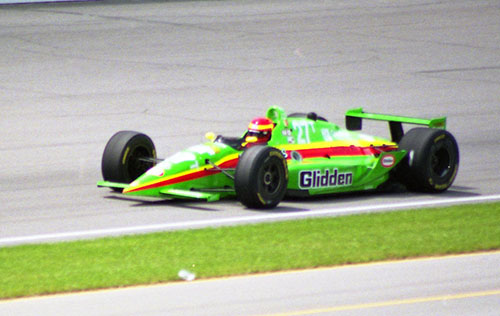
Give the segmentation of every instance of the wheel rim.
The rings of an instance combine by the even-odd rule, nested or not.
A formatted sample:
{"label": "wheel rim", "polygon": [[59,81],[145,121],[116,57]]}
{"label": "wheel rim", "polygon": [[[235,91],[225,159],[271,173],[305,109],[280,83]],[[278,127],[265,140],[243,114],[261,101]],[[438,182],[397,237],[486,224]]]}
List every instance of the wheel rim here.
{"label": "wheel rim", "polygon": [[450,162],[451,160],[450,155],[448,151],[445,147],[443,147],[434,152],[431,158],[431,166],[434,173],[440,177],[442,177],[446,176],[450,169]]}
{"label": "wheel rim", "polygon": [[128,165],[128,172],[131,178],[131,180],[135,180],[137,178],[145,172],[154,165],[150,162],[148,162],[146,158],[151,158],[152,156],[148,149],[144,147],[136,147],[132,152],[129,158]]}
{"label": "wheel rim", "polygon": [[263,170],[262,182],[261,184],[263,191],[266,195],[273,195],[279,191],[282,177],[280,175],[280,170],[276,162],[269,162],[264,165]]}

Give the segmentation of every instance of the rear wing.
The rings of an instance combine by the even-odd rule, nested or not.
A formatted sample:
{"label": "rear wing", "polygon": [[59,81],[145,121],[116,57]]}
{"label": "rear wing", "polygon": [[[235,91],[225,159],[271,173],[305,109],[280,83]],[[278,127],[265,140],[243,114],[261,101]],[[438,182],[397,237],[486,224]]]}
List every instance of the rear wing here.
{"label": "rear wing", "polygon": [[368,113],[363,112],[363,108],[357,108],[346,111],[346,128],[349,130],[362,130],[362,120],[364,119],[388,121],[392,139],[393,142],[399,143],[404,134],[402,123],[428,126],[430,128],[446,129],[446,117],[443,117],[431,119],[425,119],[409,117],[382,114]]}

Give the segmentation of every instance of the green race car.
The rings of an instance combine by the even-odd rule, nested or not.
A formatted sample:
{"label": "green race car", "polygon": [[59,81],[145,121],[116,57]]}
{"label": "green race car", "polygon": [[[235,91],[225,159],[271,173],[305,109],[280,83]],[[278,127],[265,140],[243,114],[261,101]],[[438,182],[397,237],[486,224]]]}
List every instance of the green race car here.
{"label": "green race car", "polygon": [[[172,199],[195,199],[214,201],[230,196],[236,196],[241,203],[250,208],[273,208],[287,195],[298,197],[377,189],[386,183],[395,182],[402,183],[410,190],[429,192],[441,192],[447,190],[453,182],[458,171],[459,157],[458,145],[454,137],[446,129],[446,118],[422,119],[389,115],[366,113],[361,109],[348,110],[346,114],[346,128],[342,128],[313,113],[296,113],[287,115],[281,107],[273,106],[266,111],[267,116],[253,119],[242,137],[229,137],[207,134],[207,142],[181,151],[166,159],[157,159],[154,144],[146,134],[130,131],[119,131],[107,142],[102,159],[102,172],[104,180],[97,183],[99,187],[108,187],[125,195],[144,196]],[[381,120],[389,123],[391,140],[360,133],[363,119]],[[403,123],[427,126],[414,128],[404,134]]]}

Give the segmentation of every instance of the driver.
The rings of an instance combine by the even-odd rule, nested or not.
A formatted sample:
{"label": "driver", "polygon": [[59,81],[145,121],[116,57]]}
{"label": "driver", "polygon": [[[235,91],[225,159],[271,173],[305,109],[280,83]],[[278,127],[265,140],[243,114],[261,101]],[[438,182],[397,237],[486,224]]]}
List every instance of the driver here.
{"label": "driver", "polygon": [[248,126],[248,130],[245,136],[246,147],[259,144],[267,144],[271,137],[272,131],[274,127],[274,123],[270,119],[262,117],[259,117],[252,120]]}

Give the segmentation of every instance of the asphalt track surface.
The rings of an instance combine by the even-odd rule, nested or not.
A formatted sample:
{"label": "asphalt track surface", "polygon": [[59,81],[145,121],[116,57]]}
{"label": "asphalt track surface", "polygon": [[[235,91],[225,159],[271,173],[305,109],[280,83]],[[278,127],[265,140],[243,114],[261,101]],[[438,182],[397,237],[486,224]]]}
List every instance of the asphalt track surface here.
{"label": "asphalt track surface", "polygon": [[[500,189],[498,154],[500,150],[500,6],[497,1],[269,1],[140,1],[11,6],[0,6],[0,246],[29,242],[50,241],[159,230],[226,224],[300,216],[320,216],[447,203],[452,199],[460,203],[498,199]],[[252,118],[263,114],[269,105],[282,105],[289,112],[314,111],[341,125],[347,108],[364,107],[367,111],[423,117],[448,116],[448,129],[457,137],[461,152],[461,165],[455,184],[448,192],[437,196],[404,192],[340,196],[302,201],[285,200],[277,209],[266,212],[247,210],[234,200],[215,202],[142,201],[122,199],[106,190],[96,188],[95,183],[100,177],[100,160],[105,143],[116,130],[139,130],[153,137],[160,155],[165,157],[185,147],[202,142],[206,131],[239,136]],[[333,307],[433,297],[428,303],[380,307],[389,314],[411,314],[393,308],[415,307],[414,314],[427,314],[439,307],[443,315],[487,315],[488,308],[498,312],[498,254],[469,263],[451,258],[438,268],[428,268],[436,278],[425,279],[415,292],[385,282],[376,291],[364,290],[357,271],[341,280],[357,297],[333,301],[329,298],[343,296],[343,289],[321,294],[326,284],[336,279],[323,269],[300,279],[299,274],[260,277],[264,283],[252,286],[252,278],[247,292],[238,293],[244,298],[273,305],[266,312],[291,311],[275,307],[281,303],[307,315],[324,307],[326,314],[334,314]],[[397,270],[394,283],[412,277],[427,265],[420,261],[401,268],[389,265],[391,276]],[[291,304],[287,294],[267,300],[259,292],[264,288],[278,289],[286,284],[281,278],[292,278],[287,289],[299,291]],[[219,302],[206,293],[232,293],[243,285],[222,279],[218,289],[200,294],[203,301]],[[388,135],[385,124],[366,124],[367,132]],[[205,287],[206,282],[172,285],[172,290],[192,291],[184,286]],[[81,305],[70,305],[75,309],[98,308],[76,298]],[[146,296],[159,298],[166,294],[145,288]],[[346,311],[342,314],[367,314],[367,309]],[[460,272],[442,279],[451,266]],[[300,293],[301,287],[312,282],[311,291]],[[191,304],[192,296],[184,291],[184,303]],[[44,302],[27,300],[40,309]],[[315,304],[317,296],[327,298],[322,304]],[[439,300],[448,293],[458,299]],[[246,307],[240,314],[254,314]]]}
{"label": "asphalt track surface", "polygon": [[202,281],[184,282],[162,285],[60,295],[0,302],[0,314],[5,315],[70,315],[79,316],[88,315],[103,316],[120,315],[124,316],[141,315],[257,315],[261,316],[324,315],[432,315],[459,316],[466,315],[497,316],[500,305],[500,252],[457,256],[349,266],[335,268],[267,274],[250,277],[240,277]]}
{"label": "asphalt track surface", "polygon": [[[190,227],[189,222],[210,225],[257,220],[270,220],[275,215],[292,216],[318,210],[354,209],[361,211],[402,202],[411,205],[459,198],[458,203],[499,194],[500,110],[500,12],[498,1],[284,1],[114,1],[90,3],[7,6],[0,7],[0,214],[0,244],[5,245],[29,242],[50,241]],[[423,117],[448,116],[448,129],[457,137],[461,152],[461,166],[454,186],[445,194],[429,195],[404,192],[339,196],[301,201],[286,200],[276,209],[266,212],[247,210],[234,200],[216,202],[140,201],[124,199],[94,185],[100,178],[100,161],[103,149],[109,137],[119,130],[138,130],[150,135],[155,142],[160,156],[165,157],[185,147],[202,142],[206,131],[235,136],[240,135],[253,117],[263,115],[267,107],[276,103],[290,112],[315,111],[342,126],[346,109],[363,106],[367,111]],[[366,132],[388,137],[388,128],[382,123],[365,124]]]}

